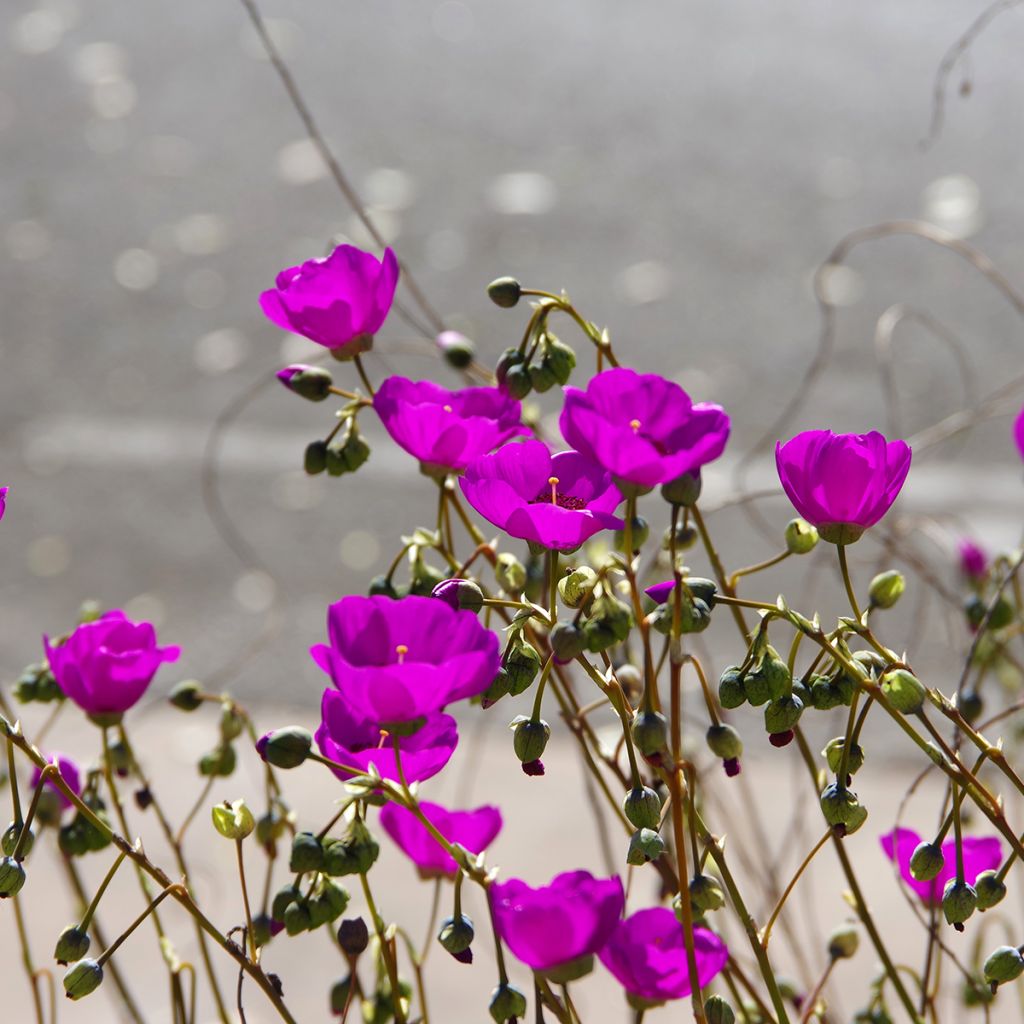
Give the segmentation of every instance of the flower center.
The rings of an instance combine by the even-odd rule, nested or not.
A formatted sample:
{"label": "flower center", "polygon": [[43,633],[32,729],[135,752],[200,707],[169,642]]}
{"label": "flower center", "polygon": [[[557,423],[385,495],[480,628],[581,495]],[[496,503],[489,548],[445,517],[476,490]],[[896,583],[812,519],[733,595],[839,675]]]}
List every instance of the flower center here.
{"label": "flower center", "polygon": [[541,490],[536,497],[528,503],[535,504],[542,503],[556,505],[563,508],[573,510],[586,510],[586,504],[585,500],[575,496],[563,494],[558,491],[559,478],[552,476],[547,480],[551,491]]}
{"label": "flower center", "polygon": [[444,412],[445,411],[451,413],[453,410],[451,406],[446,404],[442,407]]}
{"label": "flower center", "polygon": [[634,419],[630,421],[629,425],[635,435],[638,433],[642,425],[640,419]]}
{"label": "flower center", "polygon": [[395,649],[397,656],[398,664],[403,664],[405,655],[408,653],[408,646],[403,644],[398,644]]}

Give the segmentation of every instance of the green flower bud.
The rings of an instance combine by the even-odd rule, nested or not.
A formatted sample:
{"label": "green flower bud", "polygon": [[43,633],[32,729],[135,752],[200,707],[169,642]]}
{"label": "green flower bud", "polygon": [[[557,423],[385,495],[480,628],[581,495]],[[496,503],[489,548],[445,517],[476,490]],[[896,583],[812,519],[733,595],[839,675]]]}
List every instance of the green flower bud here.
{"label": "green flower bud", "polygon": [[311,917],[314,928],[333,922],[343,913],[349,903],[349,894],[344,888],[322,877],[317,886],[315,895],[310,904]]}
{"label": "green flower bud", "polygon": [[662,801],[658,794],[651,788],[644,786],[637,786],[629,791],[623,801],[623,811],[628,821],[638,829],[646,828],[656,830],[659,826]]}
{"label": "green flower bud", "polygon": [[1005,884],[999,879],[996,870],[987,870],[977,875],[974,882],[977,898],[977,906],[980,911],[985,911],[995,906],[1005,898],[1007,891]]}
{"label": "green flower bud", "polygon": [[533,384],[530,369],[522,365],[509,367],[501,384],[502,390],[514,399],[521,400],[527,396],[533,388]]}
{"label": "green flower bud", "polygon": [[627,662],[615,667],[615,677],[631,703],[636,703],[643,691],[644,681],[641,671],[634,665]]}
{"label": "green flower bud", "polygon": [[625,640],[628,635],[633,622],[632,613],[628,605],[606,592],[593,602],[590,613],[583,625],[583,634],[588,650],[593,653],[599,653]]}
{"label": "green flower bud", "polygon": [[688,550],[694,546],[699,538],[697,531],[692,527],[677,522],[674,533],[671,526],[663,532],[661,546],[664,551],[670,551],[673,545],[672,543],[674,538],[676,551]]}
{"label": "green flower bud", "polygon": [[667,743],[667,720],[664,715],[657,712],[650,711],[637,714],[634,718],[631,725],[631,735],[635,748],[646,757],[652,756],[666,749]]}
{"label": "green flower bud", "polygon": [[198,765],[200,774],[206,777],[228,777],[234,772],[237,762],[236,754],[233,747],[229,745],[221,745],[202,757]]}
{"label": "green flower bud", "polygon": [[288,905],[284,913],[283,920],[287,934],[293,936],[313,929],[313,918],[311,909],[305,901],[297,901]]}
{"label": "green flower bud", "polygon": [[690,506],[695,505],[700,495],[702,482],[699,471],[685,473],[671,481],[662,485],[661,492],[662,498],[673,505]]}
{"label": "green flower bud", "polygon": [[435,567],[420,559],[413,565],[410,593],[419,596],[430,596],[435,587],[446,579],[445,575]]}
{"label": "green flower bud", "polygon": [[856,927],[850,923],[834,930],[827,941],[828,955],[834,960],[852,958],[856,952],[859,944],[859,933]]}
{"label": "green flower bud", "polygon": [[436,342],[442,356],[449,366],[461,370],[467,368],[472,362],[475,356],[475,346],[471,339],[456,331],[448,330],[440,333],[437,337]]}
{"label": "green flower bud", "polygon": [[506,652],[503,666],[507,675],[507,692],[516,696],[528,689],[541,668],[542,660],[535,648],[518,633],[510,643]]}
{"label": "green flower bud", "polygon": [[327,463],[328,444],[322,440],[315,440],[307,445],[304,452],[303,467],[307,475],[317,475],[325,471]]}
{"label": "green flower bud", "polygon": [[963,931],[963,923],[971,917],[977,906],[977,895],[975,889],[971,886],[954,878],[946,883],[942,899],[942,909],[946,921],[959,931]]}
{"label": "green flower bud", "polygon": [[581,979],[592,972],[594,964],[594,954],[585,954],[551,968],[538,972],[548,981],[553,984],[562,985]]}
{"label": "green flower bud", "polygon": [[[6,856],[12,856],[15,850],[24,827],[24,823],[19,824],[12,822],[5,831],[0,842],[0,850]],[[29,855],[34,844],[35,836],[30,826],[21,852],[22,860]]]}
{"label": "green flower bud", "polygon": [[555,373],[546,360],[542,360],[539,364],[535,363],[529,367],[530,382],[533,389],[539,393],[543,393],[549,390],[557,384],[557,379]]}
{"label": "green flower bud", "polygon": [[522,763],[529,763],[540,759],[543,754],[550,736],[550,728],[545,721],[528,719],[523,716],[518,716],[511,725],[514,732],[513,743],[515,754]]}
{"label": "green flower bud", "polygon": [[341,440],[336,440],[327,446],[326,467],[329,476],[340,476],[346,473],[355,471],[366,462],[370,454],[370,449],[359,433],[353,421],[348,431]]}
{"label": "green flower bud", "polygon": [[911,857],[909,864],[910,873],[915,880],[924,882],[934,880],[942,870],[945,863],[945,858],[939,845],[934,843],[922,842],[915,849]]}
{"label": "green flower bud", "polygon": [[72,1000],[77,1000],[92,993],[99,987],[103,979],[103,969],[96,960],[88,959],[82,959],[72,965],[64,975],[63,984],[67,997]]}
{"label": "green flower bud", "polygon": [[651,862],[661,856],[666,851],[666,844],[657,831],[643,827],[632,834],[627,853],[627,864],[638,866]]}
{"label": "green flower bud", "polygon": [[203,703],[201,696],[202,690],[198,680],[184,680],[175,685],[168,696],[168,700],[171,705],[181,710],[188,712],[197,710]]}
{"label": "green flower bud", "polygon": [[489,1009],[492,1018],[497,1024],[501,1024],[514,1018],[520,1018],[525,1015],[527,1008],[526,998],[520,990],[508,983],[497,986],[492,992]]}
{"label": "green flower bud", "polygon": [[509,693],[510,676],[505,668],[500,668],[492,682],[480,696],[481,707],[486,709],[492,706]]}
{"label": "green flower bud", "polygon": [[58,833],[58,845],[60,850],[65,856],[72,857],[84,855],[88,850],[85,832],[78,825],[77,821],[61,827]]}
{"label": "green flower bud", "polygon": [[704,1004],[704,1013],[707,1024],[735,1024],[735,1014],[731,1006],[722,996],[715,994],[708,997]]}
{"label": "green flower bud", "polygon": [[579,607],[591,595],[598,578],[596,571],[585,565],[574,569],[558,581],[557,587],[559,595],[566,606],[575,609]]}
{"label": "green flower bud", "polygon": [[871,605],[878,608],[887,609],[892,607],[902,595],[906,586],[905,578],[901,573],[895,570],[890,570],[874,576],[869,587],[869,597]]}
{"label": "green flower bud", "polygon": [[689,882],[689,895],[692,905],[701,913],[707,913],[719,909],[725,905],[725,898],[719,881],[711,875],[698,874]]}
{"label": "green flower bud", "polygon": [[811,552],[819,541],[819,535],[816,528],[801,518],[795,518],[787,524],[785,531],[785,543],[788,552],[795,555],[801,555]]}
{"label": "green flower bud", "polygon": [[271,940],[273,936],[273,922],[270,916],[265,914],[257,914],[253,919],[253,935],[257,948],[261,948],[267,945]]}
{"label": "green flower bud", "polygon": [[881,684],[883,692],[895,708],[904,714],[915,714],[923,707],[926,697],[926,692],[924,686],[915,676],[905,669],[893,669],[882,675]]}
{"label": "green flower bud", "polygon": [[287,823],[285,816],[272,809],[257,819],[255,826],[255,834],[257,842],[265,848],[272,847],[284,834]]}
{"label": "green flower bud", "polygon": [[214,826],[218,833],[228,839],[239,841],[244,839],[251,834],[255,827],[255,820],[244,800],[240,799],[230,803],[226,801],[213,807],[211,812]]}
{"label": "green flower bud", "polygon": [[362,917],[344,920],[339,927],[337,935],[339,944],[344,953],[350,957],[357,957],[365,951],[369,943],[369,934],[367,926]]}
{"label": "green flower bud", "polygon": [[[649,536],[649,525],[646,519],[640,516],[634,516],[631,522],[631,534],[630,539],[634,552],[642,547]],[[613,530],[613,543],[616,550],[624,551],[626,541],[625,530]]]}
{"label": "green flower bud", "polygon": [[794,728],[801,716],[803,709],[803,703],[793,695],[786,695],[770,702],[765,708],[764,717],[766,731],[771,734],[785,732]]}
{"label": "green flower bud", "polygon": [[302,873],[322,870],[324,866],[325,856],[321,840],[311,832],[299,832],[293,837],[289,864],[289,871],[296,873]]}
{"label": "green flower bud", "polygon": [[724,709],[736,709],[746,702],[746,691],[741,673],[738,666],[729,666],[723,673],[719,682],[718,699]]}
{"label": "green flower bud", "polygon": [[472,920],[467,916],[460,914],[458,918],[450,917],[443,922],[437,937],[443,948],[453,956],[458,956],[470,948],[475,934]]}
{"label": "green flower bud", "polygon": [[370,596],[385,596],[393,599],[397,599],[399,595],[390,578],[385,574],[381,574],[374,577],[371,581],[368,591]]}
{"label": "green flower bud", "polygon": [[[822,752],[832,773],[838,773],[841,765],[842,756],[845,744],[845,737],[840,736],[831,739]],[[864,760],[863,750],[858,744],[854,744],[851,749],[847,764],[847,771],[849,775],[853,775],[863,766]]]}
{"label": "green flower bud", "polygon": [[[987,629],[996,630],[1006,627],[1014,620],[1014,608],[1005,597],[999,596],[988,620]],[[966,602],[965,609],[969,624],[976,629],[980,627],[989,605],[975,594]]]}
{"label": "green flower bud", "polygon": [[335,982],[332,986],[330,996],[330,1002],[331,1012],[335,1015],[340,1017],[344,1015],[351,1002],[351,977],[346,977]]}
{"label": "green flower bud", "polygon": [[331,373],[324,367],[304,365],[288,368],[294,370],[284,382],[289,390],[310,401],[319,402],[328,398],[333,381]]}
{"label": "green flower bud", "polygon": [[16,895],[24,886],[26,879],[25,871],[21,864],[9,856],[5,856],[0,861],[0,899]]}
{"label": "green flower bud", "polygon": [[975,723],[981,716],[984,709],[984,702],[975,688],[968,688],[961,692],[957,700],[957,706],[964,719],[970,724]]}
{"label": "green flower bud", "polygon": [[985,961],[983,969],[984,977],[987,982],[994,986],[999,984],[1016,980],[1024,971],[1024,957],[1018,949],[1010,946],[1001,946],[992,952]]}
{"label": "green flower bud", "polygon": [[518,280],[509,276],[494,279],[487,287],[487,293],[492,302],[503,308],[512,308],[519,302],[522,292],[522,286]]}
{"label": "green flower bud", "polygon": [[328,842],[324,854],[323,870],[328,876],[337,877],[353,874],[365,874],[372,867],[379,855],[379,845],[361,819],[355,819],[343,839]]}
{"label": "green flower bud", "polygon": [[811,691],[802,679],[793,679],[792,694],[800,699],[805,708],[813,705]]}
{"label": "green flower bud", "polygon": [[861,827],[867,817],[867,811],[860,803],[855,793],[832,782],[823,791],[820,798],[821,809],[827,823],[841,835],[851,834]]}
{"label": "green flower bud", "polygon": [[706,734],[706,740],[709,748],[714,755],[724,760],[740,759],[743,751],[743,743],[739,733],[735,728],[727,724],[720,724],[709,727]]}
{"label": "green flower bud", "polygon": [[293,883],[285,886],[275,894],[271,907],[271,917],[276,921],[283,923],[286,910],[293,903],[299,901],[302,897],[302,893]]}
{"label": "green flower bud", "polygon": [[990,985],[984,983],[976,977],[966,977],[962,989],[962,998],[965,1006],[970,1008],[987,1005],[993,1001],[995,997]]}
{"label": "green flower bud", "polygon": [[572,348],[553,335],[549,334],[547,347],[544,358],[544,362],[559,385],[565,385],[569,380],[573,370],[576,366],[576,355]]}
{"label": "green flower bud", "polygon": [[260,739],[256,745],[257,751],[264,760],[275,767],[289,769],[297,767],[305,761],[312,749],[313,739],[312,734],[307,730],[297,726],[293,726],[272,731]]}
{"label": "green flower bud", "polygon": [[558,622],[551,630],[549,637],[549,642],[556,660],[560,663],[570,662],[583,653],[586,647],[586,639],[581,628],[570,622]]}
{"label": "green flower bud", "polygon": [[843,694],[834,682],[826,676],[815,676],[811,684],[811,704],[817,710],[828,710],[843,705],[845,702]]}
{"label": "green flower bud", "polygon": [[90,936],[76,925],[72,925],[65,928],[61,933],[57,941],[54,951],[54,959],[62,966],[85,957],[91,944]]}
{"label": "green flower bud", "polygon": [[[703,601],[709,608],[713,608],[718,591],[717,584],[712,580],[705,578],[693,576],[689,576],[684,579],[685,586],[690,592],[694,598]],[[671,597],[668,603],[672,605]]]}
{"label": "green flower bud", "polygon": [[231,700],[224,700],[221,704],[220,730],[223,743],[229,743],[240,736],[245,728],[245,719]]}
{"label": "green flower bud", "polygon": [[502,553],[497,556],[496,564],[494,570],[496,579],[502,590],[509,594],[515,595],[521,593],[527,584],[527,572],[522,562],[511,553]]}

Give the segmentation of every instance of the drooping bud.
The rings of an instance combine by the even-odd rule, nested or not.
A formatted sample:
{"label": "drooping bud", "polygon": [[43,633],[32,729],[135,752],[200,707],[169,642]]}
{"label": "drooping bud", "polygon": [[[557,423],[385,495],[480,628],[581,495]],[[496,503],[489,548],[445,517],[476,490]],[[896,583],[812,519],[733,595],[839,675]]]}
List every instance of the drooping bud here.
{"label": "drooping bud", "polygon": [[72,962],[80,960],[85,957],[89,949],[91,942],[89,935],[75,924],[65,928],[61,933],[57,941],[53,955],[56,962],[62,966]]}
{"label": "drooping bud", "polygon": [[[822,752],[832,772],[837,774],[840,769],[845,742],[845,737],[841,736],[831,739]],[[853,776],[864,764],[864,754],[862,749],[856,742],[851,748],[847,764],[847,773]]]}
{"label": "drooping bud", "polygon": [[506,983],[495,988],[492,993],[489,1008],[492,1019],[498,1024],[502,1024],[514,1018],[520,1018],[525,1015],[527,1008],[527,1001],[525,996],[518,988]]}
{"label": "drooping bud", "polygon": [[503,308],[512,308],[519,302],[522,291],[522,286],[518,280],[509,276],[494,279],[487,287],[487,292],[492,302]]}
{"label": "drooping bud", "polygon": [[328,446],[324,440],[316,440],[309,443],[304,451],[303,468],[307,475],[318,475],[326,470]]}
{"label": "drooping bud", "polygon": [[856,927],[850,923],[834,930],[828,940],[827,947],[829,956],[834,960],[853,958],[859,946],[859,933]]}
{"label": "drooping bud", "polygon": [[347,907],[350,898],[347,890],[326,878],[321,877],[317,885],[312,898],[309,903],[313,929],[330,923],[337,919]]}
{"label": "drooping bud", "polygon": [[329,475],[338,476],[355,471],[366,462],[370,454],[370,449],[359,433],[353,419],[348,431],[344,434],[342,439],[334,441],[327,446],[326,459],[326,468]]}
{"label": "drooping bud", "polygon": [[218,833],[228,839],[236,841],[241,841],[251,834],[255,827],[255,819],[243,799],[232,802],[225,801],[213,807],[211,813],[214,826]]}
{"label": "drooping bud", "polygon": [[297,726],[293,726],[275,730],[266,734],[257,742],[256,749],[262,759],[275,767],[289,769],[297,767],[305,761],[312,749],[313,739],[312,734],[307,730]]}
{"label": "drooping bud", "polygon": [[534,647],[518,633],[510,642],[503,660],[503,667],[507,675],[507,692],[513,695],[521,694],[530,686],[541,667],[541,657]]}
{"label": "drooping bud", "polygon": [[889,570],[875,576],[871,581],[869,588],[869,598],[871,605],[878,608],[887,609],[895,605],[904,592],[906,584],[903,574],[895,570]]}
{"label": "drooping bud", "polygon": [[728,709],[736,709],[746,702],[746,692],[742,676],[737,665],[727,667],[720,678],[718,696],[722,707]]}
{"label": "drooping bud", "polygon": [[269,915],[265,914],[256,914],[253,919],[253,935],[257,948],[261,948],[267,945],[271,940],[274,934],[275,923]]}
{"label": "drooping bud", "polygon": [[220,727],[221,738],[224,743],[229,743],[240,736],[245,728],[245,718],[231,699],[222,700],[221,710]]}
{"label": "drooping bud", "polygon": [[199,773],[205,777],[228,777],[234,772],[237,762],[237,758],[234,748],[228,744],[222,744],[206,754],[199,760]]}
{"label": "drooping bud", "polygon": [[735,1014],[730,1004],[721,995],[713,994],[707,998],[704,1004],[704,1013],[707,1024],[735,1024]]}
{"label": "drooping bud", "polygon": [[550,736],[550,727],[545,721],[530,719],[523,716],[518,716],[511,724],[514,733],[513,740],[514,751],[519,760],[524,764],[536,761],[542,757]]}
{"label": "drooping bud", "polygon": [[1024,971],[1024,957],[1018,949],[1010,946],[1000,946],[987,957],[983,967],[984,979],[994,987],[999,984],[1016,980]]}
{"label": "drooping bud", "polygon": [[[646,519],[640,516],[634,516],[631,521],[630,539],[634,552],[642,547],[649,536],[649,525]],[[613,531],[613,544],[617,550],[624,551],[626,540],[626,530]]]}
{"label": "drooping bud", "polygon": [[283,920],[287,934],[293,936],[312,929],[313,925],[312,911],[308,904],[305,900],[299,900],[289,904],[285,910]]}
{"label": "drooping bud", "polygon": [[472,920],[461,913],[458,918],[452,917],[447,918],[442,924],[437,937],[439,942],[445,950],[461,962],[472,962],[465,959],[461,956],[469,950],[475,934]]}
{"label": "drooping bud", "polygon": [[753,706],[760,706],[771,700],[776,700],[790,693],[792,688],[792,677],[787,665],[780,657],[773,647],[768,646],[760,659],[756,661],[743,678],[744,691],[748,702]]}
{"label": "drooping bud", "polygon": [[586,647],[586,639],[582,629],[571,622],[558,622],[551,630],[549,637],[549,642],[556,661],[561,664],[570,662],[583,653]]}
{"label": "drooping bud", "polygon": [[488,709],[509,693],[509,672],[502,666],[490,684],[480,695],[480,701],[482,709]]}
{"label": "drooping bud", "polygon": [[743,751],[743,743],[740,735],[736,729],[728,724],[721,723],[709,727],[706,734],[706,741],[710,750],[715,756],[725,760],[739,759]]}
{"label": "drooping bud", "polygon": [[644,687],[644,680],[642,672],[633,664],[626,662],[616,667],[614,671],[615,677],[630,703],[635,704],[639,699]]}
{"label": "drooping bud", "polygon": [[702,483],[699,471],[685,473],[671,481],[662,485],[661,492],[662,498],[673,505],[690,506],[695,505],[700,495]]}
{"label": "drooping bud", "polygon": [[543,359],[543,364],[554,377],[557,384],[564,385],[569,381],[573,370],[576,366],[576,356],[574,350],[570,346],[551,334],[548,334],[546,347]]}
{"label": "drooping bud", "polygon": [[64,975],[63,982],[67,998],[76,1000],[88,995],[97,989],[103,980],[103,969],[96,960],[88,959],[82,959],[72,965]]}
{"label": "drooping bud", "polygon": [[8,855],[0,859],[0,899],[15,896],[24,886],[26,879],[26,873],[21,864]]}
{"label": "drooping bud", "polygon": [[997,905],[1005,898],[1007,891],[1005,884],[1000,880],[996,871],[992,870],[987,870],[977,875],[974,882],[977,898],[977,906],[979,911],[985,911]]}
{"label": "drooping bud", "polygon": [[289,871],[296,873],[302,873],[321,870],[324,866],[324,850],[321,840],[311,832],[297,832],[293,838],[289,863]]}
{"label": "drooping bud", "polygon": [[627,853],[627,864],[639,866],[655,860],[663,854],[667,845],[657,831],[647,828],[642,828],[632,834]]}
{"label": "drooping bud", "polygon": [[915,880],[926,882],[935,879],[942,870],[945,864],[945,859],[940,846],[934,843],[922,842],[913,851],[909,864],[910,873]]}
{"label": "drooping bud", "polygon": [[633,622],[632,610],[625,603],[606,591],[592,603],[590,613],[584,623],[583,632],[588,652],[599,653],[626,639]]}
{"label": "drooping bud", "polygon": [[362,917],[343,920],[338,929],[337,936],[340,947],[348,957],[357,957],[363,953],[369,944],[369,935],[368,928]]}
{"label": "drooping bud", "polygon": [[[0,852],[6,856],[12,856],[17,846],[25,825],[12,822],[8,827],[0,840]],[[35,841],[33,830],[29,826],[21,852],[21,859],[26,858],[30,853]]]}
{"label": "drooping bud", "polygon": [[953,877],[946,884],[942,899],[942,908],[945,919],[950,924],[958,931],[963,931],[963,925],[972,915],[977,906],[977,894],[974,887]]}
{"label": "drooping bud", "polygon": [[325,400],[329,395],[333,380],[331,373],[323,367],[300,364],[293,364],[278,371],[276,375],[278,380],[288,389],[306,399],[317,402]]}
{"label": "drooping bud", "polygon": [[442,600],[455,610],[467,610],[477,614],[483,606],[484,595],[478,584],[470,580],[452,578],[444,580],[436,585],[431,592],[432,597]]}
{"label": "drooping bud", "polygon": [[399,595],[390,577],[385,574],[381,574],[372,578],[368,590],[370,596],[384,596],[394,599],[398,599]]}
{"label": "drooping bud", "polygon": [[629,791],[623,801],[623,811],[628,821],[638,829],[650,829],[657,830],[660,823],[662,800],[654,790],[645,786],[637,786]]}
{"label": "drooping bud", "polygon": [[859,829],[866,819],[868,812],[860,803],[855,793],[833,782],[823,790],[820,799],[821,808],[826,821],[840,835],[848,835]]}
{"label": "drooping bud", "polygon": [[494,569],[496,579],[500,587],[507,593],[513,595],[521,593],[527,584],[527,572],[525,567],[515,555],[506,552],[498,555]]}
{"label": "drooping bud", "polygon": [[766,731],[771,734],[776,734],[791,731],[799,721],[803,711],[803,703],[796,697],[792,695],[785,695],[772,701],[765,707],[764,718]]}
{"label": "drooping bud", "polygon": [[470,339],[458,331],[447,330],[441,332],[435,339],[438,348],[447,364],[456,369],[464,369],[472,363],[475,355],[475,345]]}
{"label": "drooping bud", "polygon": [[645,711],[636,715],[631,724],[631,735],[635,748],[646,757],[650,757],[666,749],[668,724],[664,715],[653,711]]}
{"label": "drooping bud", "polygon": [[906,670],[897,668],[888,671],[881,677],[881,686],[883,692],[895,708],[904,714],[915,714],[923,707],[926,697],[926,692],[924,686],[913,674]]}
{"label": "drooping bud", "polygon": [[971,687],[964,689],[957,697],[957,707],[964,719],[970,724],[975,723],[982,715],[984,708],[984,701],[975,688]]}
{"label": "drooping bud", "polygon": [[179,709],[188,712],[197,710],[203,703],[201,686],[197,680],[184,680],[173,687],[168,697],[169,704]]}
{"label": "drooping bud", "polygon": [[788,552],[795,555],[801,555],[811,552],[819,541],[819,534],[815,527],[801,518],[795,518],[787,524],[785,531],[785,543]]}
{"label": "drooping bud", "polygon": [[712,876],[704,874],[698,874],[689,882],[689,894],[692,905],[701,913],[707,913],[719,909],[725,905],[725,898],[719,881]]}
{"label": "drooping bud", "polygon": [[566,606],[574,609],[578,608],[591,594],[598,578],[597,573],[590,567],[583,565],[574,569],[558,581],[557,587],[559,595]]}

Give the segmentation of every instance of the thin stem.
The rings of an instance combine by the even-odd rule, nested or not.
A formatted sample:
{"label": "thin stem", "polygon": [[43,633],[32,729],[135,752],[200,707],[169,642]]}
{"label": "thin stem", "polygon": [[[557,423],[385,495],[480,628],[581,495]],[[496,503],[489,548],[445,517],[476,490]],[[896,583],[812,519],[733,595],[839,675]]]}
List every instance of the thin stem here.
{"label": "thin stem", "polygon": [[155,912],[160,903],[176,889],[182,890],[183,886],[178,883],[172,883],[155,897],[146,908],[112,944],[100,954],[96,961],[97,965],[101,967],[110,959],[117,950],[146,918]]}
{"label": "thin stem", "polygon": [[361,355],[357,353],[354,357],[353,361],[357,370],[359,377],[371,398],[374,396],[375,392],[363,365]]}
{"label": "thin stem", "polygon": [[801,876],[832,834],[831,828],[829,828],[806,856],[783,892],[762,931],[762,946],[767,950],[772,928],[782,908]]}
{"label": "thin stem", "polygon": [[385,934],[386,929],[373,898],[366,873],[362,872],[360,876],[360,880],[367,906],[374,924],[375,932],[377,936],[381,956],[384,961],[390,984],[395,1019],[398,1024],[405,1024],[405,1015],[401,1003],[397,965],[393,956],[394,950]]}
{"label": "thin stem", "polygon": [[549,548],[548,557],[549,593],[549,617],[551,625],[554,626],[557,621],[557,614],[558,550]]}
{"label": "thin stem", "polygon": [[18,838],[11,855],[14,860],[20,863],[24,858],[24,850],[30,834],[31,826],[37,810],[38,804],[44,790],[46,782],[56,774],[60,773],[56,765],[49,764],[42,770],[39,781],[34,790],[25,819],[20,824]]}
{"label": "thin stem", "polygon": [[254,962],[259,957],[256,943],[256,937],[253,925],[250,902],[248,894],[244,864],[243,841],[240,839],[235,842],[240,882],[246,919],[247,936],[249,940],[250,957]]}
{"label": "thin stem", "polygon": [[806,1000],[806,1009],[801,1018],[801,1024],[807,1024],[815,1013],[815,1007],[837,961],[833,956],[829,961],[825,969],[811,993]]}
{"label": "thin stem", "polygon": [[791,552],[787,549],[772,557],[763,561],[737,570],[732,573],[729,580],[731,586],[734,590],[737,583],[740,578],[754,574],[776,565],[790,557]]}
{"label": "thin stem", "polygon": [[750,635],[744,617],[740,608],[747,605],[743,602],[736,600],[735,590],[726,574],[724,567],[714,546],[702,515],[696,503],[688,507],[710,561],[717,580],[723,592],[725,597],[735,599],[727,602],[731,608],[734,620],[745,642]]}
{"label": "thin stem", "polygon": [[90,926],[94,915],[106,890],[127,854],[122,850],[109,869],[85,911],[79,926],[82,931],[86,931]]}
{"label": "thin stem", "polygon": [[863,623],[863,614],[858,603],[851,579],[847,561],[846,548],[846,544],[837,544],[837,550],[839,563],[844,584],[849,602],[858,623]]}
{"label": "thin stem", "polygon": [[203,787],[197,799],[183,821],[174,839],[174,844],[179,847],[183,844],[186,832],[201,808],[205,805],[210,792],[215,781],[215,776],[210,776]]}
{"label": "thin stem", "polygon": [[13,819],[16,824],[20,824],[23,820],[21,808],[19,788],[15,761],[14,758],[14,743],[8,738],[7,748],[8,760],[8,775],[10,782],[12,798]]}
{"label": "thin stem", "polygon": [[28,935],[21,907],[21,894],[12,897],[12,901],[19,940],[22,952],[22,962],[30,984],[35,1011],[38,1024],[45,1024],[42,1002],[39,992],[37,976],[31,953]]}

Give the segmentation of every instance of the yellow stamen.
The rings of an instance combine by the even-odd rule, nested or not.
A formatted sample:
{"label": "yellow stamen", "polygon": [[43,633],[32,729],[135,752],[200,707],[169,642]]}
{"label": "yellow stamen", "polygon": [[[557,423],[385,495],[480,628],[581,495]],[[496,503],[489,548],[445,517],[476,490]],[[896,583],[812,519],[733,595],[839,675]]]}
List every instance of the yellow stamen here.
{"label": "yellow stamen", "polygon": [[378,749],[382,749],[390,736],[389,732],[381,728],[380,733],[380,740],[378,744]]}
{"label": "yellow stamen", "polygon": [[398,659],[398,664],[403,664],[405,655],[408,653],[408,645],[400,644],[395,648]]}
{"label": "yellow stamen", "polygon": [[556,476],[550,476],[548,482],[551,487],[551,500],[552,504],[557,504],[557,487],[559,480]]}
{"label": "yellow stamen", "polygon": [[443,405],[443,410],[449,413],[453,411],[452,407],[449,405]]}
{"label": "yellow stamen", "polygon": [[641,421],[637,419],[632,419],[629,424],[634,433],[638,432],[641,426]]}

